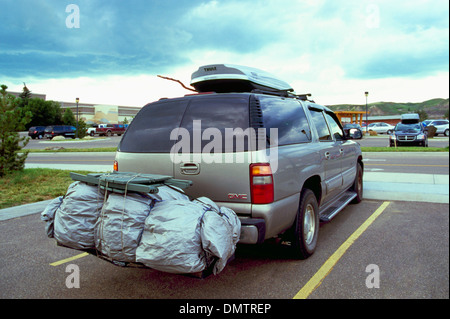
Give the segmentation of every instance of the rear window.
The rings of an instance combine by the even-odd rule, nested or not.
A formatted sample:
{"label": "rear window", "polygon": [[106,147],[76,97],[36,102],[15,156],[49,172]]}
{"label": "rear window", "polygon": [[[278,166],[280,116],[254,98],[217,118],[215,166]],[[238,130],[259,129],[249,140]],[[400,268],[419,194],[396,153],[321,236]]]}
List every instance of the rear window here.
{"label": "rear window", "polygon": [[[247,151],[249,148],[249,119],[248,115],[249,111],[249,96],[235,97],[218,97],[204,98],[192,100],[187,109],[181,124],[181,128],[187,130],[184,133],[189,133],[189,139],[190,149],[192,153],[206,153]],[[186,137],[180,135],[179,140]]]}
{"label": "rear window", "polygon": [[249,127],[248,108],[249,96],[220,96],[215,95],[208,97],[204,96],[196,98],[162,101],[147,105],[137,115],[128,128],[119,146],[119,150],[123,152],[140,153],[169,153],[177,142],[181,147],[174,147],[180,152],[198,153],[203,152],[211,153],[222,152],[232,152],[238,150],[248,151],[248,139],[245,134],[245,130]]}

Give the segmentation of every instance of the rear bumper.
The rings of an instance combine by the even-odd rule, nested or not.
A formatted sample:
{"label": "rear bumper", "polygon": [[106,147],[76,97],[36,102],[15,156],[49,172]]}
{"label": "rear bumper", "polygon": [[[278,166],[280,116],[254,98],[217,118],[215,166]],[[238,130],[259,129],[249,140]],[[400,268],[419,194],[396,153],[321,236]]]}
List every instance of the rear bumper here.
{"label": "rear bumper", "polygon": [[219,207],[224,206],[229,208],[236,212],[241,222],[241,230],[240,243],[251,244],[256,244],[261,243],[266,239],[276,237],[290,227],[291,227],[297,214],[299,201],[299,194],[295,194],[277,201],[270,204],[258,205],[246,203],[239,204],[237,203],[215,202]]}
{"label": "rear bumper", "polygon": [[265,238],[266,228],[266,224],[264,219],[240,218],[241,224],[241,231],[239,243],[244,244],[260,244],[264,242]]}

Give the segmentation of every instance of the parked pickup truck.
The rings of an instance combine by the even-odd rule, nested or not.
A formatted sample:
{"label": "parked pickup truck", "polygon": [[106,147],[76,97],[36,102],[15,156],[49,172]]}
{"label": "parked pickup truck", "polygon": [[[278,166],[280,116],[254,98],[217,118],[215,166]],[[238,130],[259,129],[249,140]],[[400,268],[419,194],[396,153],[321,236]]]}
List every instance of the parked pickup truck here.
{"label": "parked pickup truck", "polygon": [[99,125],[95,125],[87,130],[87,133],[91,136],[99,135],[100,136],[111,136],[115,134],[119,135],[120,136],[125,133],[126,127],[122,124],[97,124]]}

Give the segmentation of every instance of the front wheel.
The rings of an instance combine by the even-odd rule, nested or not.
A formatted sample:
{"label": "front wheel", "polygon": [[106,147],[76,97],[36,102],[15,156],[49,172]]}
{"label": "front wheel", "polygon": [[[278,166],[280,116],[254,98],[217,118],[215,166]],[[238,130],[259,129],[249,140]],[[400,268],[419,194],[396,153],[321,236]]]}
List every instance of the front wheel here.
{"label": "front wheel", "polygon": [[446,129],[444,132],[444,136],[449,137],[449,129]]}
{"label": "front wheel", "polygon": [[354,183],[352,187],[352,189],[356,194],[357,196],[353,199],[352,203],[356,204],[361,202],[363,198],[363,171],[362,167],[360,163],[358,163],[357,166],[357,171]]}
{"label": "front wheel", "polygon": [[319,228],[319,210],[317,200],[315,195],[310,189],[304,189],[301,193],[299,208],[294,225],[293,239],[291,243],[291,246],[294,257],[301,259],[305,259],[309,257],[314,253],[317,243]]}

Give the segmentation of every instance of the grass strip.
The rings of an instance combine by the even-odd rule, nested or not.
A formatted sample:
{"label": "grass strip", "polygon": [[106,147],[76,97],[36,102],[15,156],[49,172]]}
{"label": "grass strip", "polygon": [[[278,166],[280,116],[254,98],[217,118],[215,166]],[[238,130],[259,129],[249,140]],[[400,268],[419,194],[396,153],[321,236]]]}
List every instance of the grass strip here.
{"label": "grass strip", "polygon": [[32,153],[49,153],[70,152],[115,152],[117,151],[117,147],[105,147],[103,148],[68,148],[52,150],[50,148],[49,150],[45,149],[24,149]]}
{"label": "grass strip", "polygon": [[[22,171],[18,171],[0,178],[0,209],[36,202],[52,199],[66,194],[68,186],[74,181],[69,176],[70,171],[53,169],[34,168],[32,169],[25,169]],[[84,174],[91,173],[88,171],[79,171],[79,173]]]}

